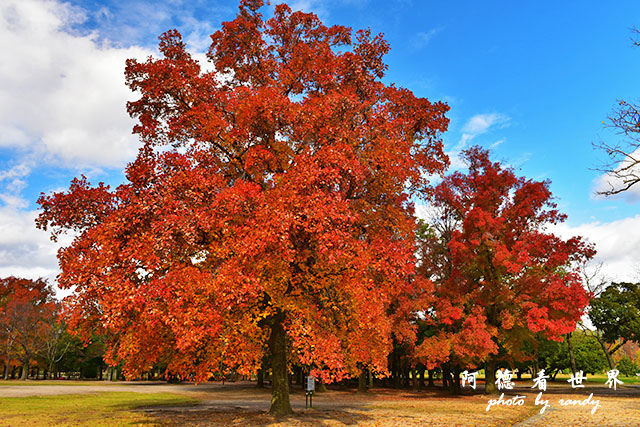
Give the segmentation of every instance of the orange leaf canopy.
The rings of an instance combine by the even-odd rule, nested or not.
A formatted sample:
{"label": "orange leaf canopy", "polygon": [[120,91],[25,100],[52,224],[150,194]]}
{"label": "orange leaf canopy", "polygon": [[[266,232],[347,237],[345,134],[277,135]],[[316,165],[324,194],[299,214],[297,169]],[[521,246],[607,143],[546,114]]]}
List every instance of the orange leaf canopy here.
{"label": "orange leaf canopy", "polygon": [[216,69],[206,73],[190,55],[177,31],[169,31],[159,38],[162,57],[127,61],[127,85],[141,97],[127,106],[142,144],[138,157],[126,169],[127,182],[114,190],[101,185],[93,187],[83,178],[74,181],[69,191],[41,197],[40,228],[52,228],[53,237],[70,229],[77,235],[72,245],[60,251],[60,286],[77,290],[68,301],[76,325],[86,330],[97,324],[110,339],[112,361],[123,359],[126,373],[133,376],[159,361],[168,361],[170,370],[185,378],[205,380],[221,369],[234,369],[241,373],[255,372],[266,350],[271,327],[281,321],[287,333],[291,360],[322,371],[327,381],[355,371],[360,363],[384,371],[392,324],[387,312],[388,304],[405,291],[414,263],[414,222],[411,194],[425,195],[428,190],[426,176],[443,171],[447,163],[439,136],[447,128],[446,105],[414,96],[411,91],[380,82],[386,68],[382,60],[389,47],[380,36],[372,37],[368,31],[358,31],[353,42],[351,30],[342,26],[325,27],[315,15],[292,11],[285,5],[276,6],[274,17],[264,22],[259,11],[263,1],[242,1],[238,16],[213,35],[208,57]]}

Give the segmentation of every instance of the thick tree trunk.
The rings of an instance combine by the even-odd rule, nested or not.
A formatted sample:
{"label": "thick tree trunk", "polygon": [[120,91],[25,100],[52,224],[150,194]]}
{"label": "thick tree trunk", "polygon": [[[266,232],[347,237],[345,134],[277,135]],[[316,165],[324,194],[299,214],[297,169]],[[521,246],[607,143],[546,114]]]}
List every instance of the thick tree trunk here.
{"label": "thick tree trunk", "polygon": [[573,343],[571,337],[572,339],[572,333],[568,333],[567,335],[566,333],[566,338],[568,345],[569,354],[570,362],[571,369],[574,377],[576,376],[577,371],[574,353]]}
{"label": "thick tree trunk", "polygon": [[272,378],[272,396],[269,413],[279,416],[288,415],[293,413],[290,403],[289,396],[287,365],[286,333],[283,326],[284,315],[280,313],[274,317],[271,329],[271,335],[269,341],[269,345],[271,357]]}
{"label": "thick tree trunk", "polygon": [[434,381],[434,375],[435,369],[431,369],[429,370],[428,371],[428,387],[432,388],[433,387],[435,386]]}
{"label": "thick tree trunk", "polygon": [[490,394],[497,393],[496,383],[495,385],[496,361],[491,357],[489,357],[486,362],[485,377],[485,393]]}
{"label": "thick tree trunk", "polygon": [[20,380],[26,380],[28,376],[29,370],[29,360],[26,360],[23,364]]}
{"label": "thick tree trunk", "polygon": [[368,376],[368,381],[369,379],[368,388],[369,390],[373,389],[374,378],[373,373],[371,369],[369,369],[367,370]]}

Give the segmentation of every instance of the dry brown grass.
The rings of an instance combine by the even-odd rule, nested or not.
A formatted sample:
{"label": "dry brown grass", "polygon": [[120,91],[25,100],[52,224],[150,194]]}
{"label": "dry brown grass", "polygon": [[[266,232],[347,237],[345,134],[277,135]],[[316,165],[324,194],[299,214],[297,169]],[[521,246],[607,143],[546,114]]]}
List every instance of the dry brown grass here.
{"label": "dry brown grass", "polygon": [[[536,393],[524,388],[505,394],[505,398],[516,395],[526,395],[523,406],[495,406],[486,412],[489,397],[479,394],[469,394],[455,396],[439,391],[415,392],[378,389],[364,396],[351,391],[331,391],[316,396],[313,409],[299,408],[304,402],[302,393],[291,395],[296,415],[285,418],[277,418],[267,414],[268,396],[265,392],[251,389],[237,389],[228,394],[223,392],[205,393],[198,396],[204,400],[202,405],[188,410],[171,408],[152,411],[153,416],[169,425],[184,426],[417,426],[550,426],[640,426],[640,389],[626,388],[619,395],[601,387],[574,392],[561,384],[552,388],[542,396],[552,405],[543,414],[539,414],[541,407],[534,404]],[[599,400],[599,406],[593,415],[591,412],[593,405],[560,406],[560,399],[585,400],[590,392],[594,393],[592,401]]]}

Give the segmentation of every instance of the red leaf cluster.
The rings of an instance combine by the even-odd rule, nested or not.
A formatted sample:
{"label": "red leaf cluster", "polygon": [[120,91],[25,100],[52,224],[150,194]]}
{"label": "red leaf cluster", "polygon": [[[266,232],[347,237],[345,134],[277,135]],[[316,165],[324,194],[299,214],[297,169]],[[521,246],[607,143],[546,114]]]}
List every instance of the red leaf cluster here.
{"label": "red leaf cluster", "polygon": [[[579,238],[564,240],[546,231],[546,226],[563,221],[565,216],[558,212],[552,200],[548,182],[537,182],[516,176],[512,170],[490,161],[488,151],[475,147],[462,153],[469,167],[468,173],[456,172],[446,177],[435,189],[432,204],[437,213],[422,241],[420,249],[420,271],[435,282],[434,300],[426,312],[427,318],[434,326],[434,335],[417,350],[416,357],[434,364],[451,360],[461,366],[480,361],[504,347],[512,358],[521,354],[523,343],[532,338],[534,333],[542,333],[549,339],[560,340],[562,335],[574,330],[589,300],[576,269],[576,262],[591,258],[596,252]],[[438,341],[437,355],[429,342]]]}

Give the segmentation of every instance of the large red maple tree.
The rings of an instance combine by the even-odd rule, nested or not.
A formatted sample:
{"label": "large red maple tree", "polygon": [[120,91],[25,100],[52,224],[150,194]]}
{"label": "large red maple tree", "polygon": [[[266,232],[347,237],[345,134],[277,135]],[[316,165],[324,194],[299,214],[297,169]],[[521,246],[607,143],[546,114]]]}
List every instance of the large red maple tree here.
{"label": "large red maple tree", "polygon": [[596,254],[594,248],[578,237],[565,240],[548,231],[549,226],[564,221],[566,216],[557,210],[547,181],[539,182],[516,176],[513,170],[490,160],[489,152],[476,146],[463,152],[462,157],[468,166],[468,172],[458,171],[447,176],[435,189],[431,203],[435,213],[422,234],[420,241],[420,272],[434,281],[433,305],[424,310],[433,326],[431,333],[416,351],[418,359],[432,365],[449,362],[456,376],[461,368],[486,362],[486,391],[495,392],[495,363],[525,356],[523,351],[527,342],[532,343],[536,334],[543,334],[549,339],[561,340],[563,335],[574,330],[590,299],[576,267]]}
{"label": "large red maple tree", "polygon": [[246,374],[256,372],[264,355],[269,355],[273,378],[271,413],[290,414],[286,363],[296,362],[328,381],[357,373],[364,367],[384,372],[393,322],[387,307],[408,289],[414,266],[414,222],[411,195],[426,195],[428,188],[427,175],[442,172],[448,162],[438,135],[447,129],[447,105],[414,96],[412,91],[381,83],[386,67],[382,59],[389,49],[382,37],[359,31],[339,26],[325,27],[314,14],[294,12],[286,5],[276,6],[273,18],[264,21],[260,13],[262,0],[243,0],[237,17],[213,35],[208,55],[216,70],[205,73],[189,53],[177,31],[166,32],[160,39],[161,58],[127,62],[126,83],[141,97],[128,105],[128,112],[139,121],[134,130],[143,142],[137,159],[126,167],[127,182],[114,190],[103,185],[93,186],[83,177],[73,181],[69,191],[41,196],[38,227],[51,230],[53,238],[68,230],[77,234],[72,244],[60,251],[60,287],[76,289],[67,302],[72,314],[71,325],[89,333],[97,324],[109,341],[108,359],[123,362],[125,373],[133,377],[159,360],[169,361],[168,370],[184,378],[204,381],[217,372],[230,368]]}

